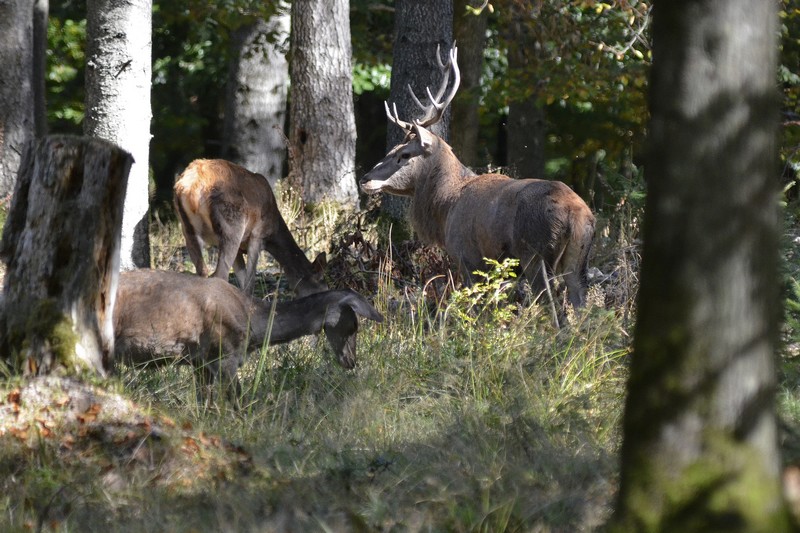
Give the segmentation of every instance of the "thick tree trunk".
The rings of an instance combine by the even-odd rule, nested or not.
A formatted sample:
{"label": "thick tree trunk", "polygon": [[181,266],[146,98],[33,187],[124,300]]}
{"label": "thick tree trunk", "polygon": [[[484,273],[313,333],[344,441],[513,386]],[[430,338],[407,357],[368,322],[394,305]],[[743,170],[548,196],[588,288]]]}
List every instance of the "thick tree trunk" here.
{"label": "thick tree trunk", "polygon": [[304,201],[313,203],[329,198],[353,207],[357,204],[355,168],[355,146],[356,136],[352,90],[351,50],[349,16],[349,0],[333,0],[326,2],[311,0],[296,0],[292,2],[291,21],[291,49],[290,168],[289,175],[290,183],[300,187]]}
{"label": "thick tree trunk", "polygon": [[49,0],[35,0],[33,16],[33,53],[32,62],[33,66],[32,83],[34,113],[35,137],[40,138],[47,134],[46,82],[47,58],[47,33],[49,10]]}
{"label": "thick tree trunk", "polygon": [[[436,61],[437,45],[443,62],[452,46],[453,36],[453,0],[397,0],[395,4],[395,20],[390,99],[390,103],[396,105],[400,118],[407,121],[421,117],[422,112],[414,102],[406,87],[410,84],[416,95],[425,103],[427,86],[433,91],[438,88],[442,78],[442,73]],[[382,200],[382,211],[396,221],[404,221],[410,201],[406,198],[384,194]],[[390,124],[387,133],[387,150],[402,142],[406,133],[400,128]],[[429,129],[445,140],[449,139],[450,110],[448,109],[441,121]]]}
{"label": "thick tree trunk", "polygon": [[776,155],[777,98],[774,81],[777,57],[777,3],[745,0],[696,0],[654,4],[654,54],[650,100],[651,114],[648,171],[649,188],[644,231],[643,270],[623,432],[621,484],[613,531],[708,531],[773,532],[789,530],[779,485],[779,458],[774,411],[775,374],[774,363],[778,334],[778,237]]}
{"label": "thick tree trunk", "polygon": [[480,15],[475,15],[467,11],[467,6],[478,7],[483,2],[478,0],[454,0],[454,34],[459,50],[459,64],[461,75],[461,83],[459,91],[451,106],[452,115],[451,119],[452,125],[450,143],[455,153],[466,166],[473,166],[482,164],[484,158],[478,153],[480,81],[482,73],[488,14],[485,9]]}
{"label": "thick tree trunk", "polygon": [[122,269],[150,266],[148,227],[148,213],[149,201],[148,190],[150,126],[151,113],[150,98],[151,74],[151,22],[152,0],[87,0],[86,114],[83,131],[88,135],[113,142],[131,153],[135,161],[131,170],[125,202],[120,260]]}
{"label": "thick tree trunk", "polygon": [[34,0],[7,0],[0,3],[0,65],[2,72],[0,79],[0,199],[13,191],[23,149],[34,136],[34,128],[32,76],[33,46],[33,10]]}
{"label": "thick tree trunk", "polygon": [[514,101],[509,104],[509,113],[506,121],[507,139],[507,164],[509,168],[509,174],[518,178],[543,178],[545,166],[545,144],[546,122],[544,110],[532,96],[530,99]]}
{"label": "thick tree trunk", "polygon": [[282,175],[287,148],[284,134],[289,76],[288,64],[279,44],[269,42],[266,35],[276,32],[280,41],[289,33],[289,12],[276,14],[266,22],[262,20],[239,28],[233,34],[234,59],[229,72],[226,100],[224,157],[252,171],[264,175],[273,187]]}
{"label": "thick tree trunk", "polygon": [[29,144],[25,151],[9,213],[0,244],[0,256],[7,266],[0,310],[0,354],[13,370],[28,374],[45,374],[55,372],[78,373],[88,369],[104,375],[111,369],[114,339],[112,317],[119,266],[120,233],[124,195],[132,159],[128,153],[107,142],[96,139],[59,136],[51,136]]}
{"label": "thick tree trunk", "polygon": [[[506,163],[512,176],[520,178],[543,178],[545,165],[545,145],[546,123],[544,110],[537,100],[536,83],[529,83],[526,93],[509,102],[509,113],[506,121],[507,157]],[[514,4],[509,8],[514,18],[508,28],[509,36],[508,64],[510,76],[531,76],[536,69],[536,38],[532,33],[531,15],[523,5]]]}

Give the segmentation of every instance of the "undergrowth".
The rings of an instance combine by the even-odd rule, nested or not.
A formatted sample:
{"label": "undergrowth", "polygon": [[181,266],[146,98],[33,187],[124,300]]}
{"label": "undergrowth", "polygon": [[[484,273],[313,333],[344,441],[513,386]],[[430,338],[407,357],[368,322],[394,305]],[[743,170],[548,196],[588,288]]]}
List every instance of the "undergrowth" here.
{"label": "undergrowth", "polygon": [[[156,371],[125,368],[110,386],[153,414],[152,427],[174,427],[175,434],[151,430],[137,441],[141,426],[123,431],[119,440],[132,443],[125,455],[115,452],[108,442],[77,452],[47,438],[26,433],[0,452],[0,530],[47,529],[63,531],[591,531],[607,519],[616,488],[617,456],[638,260],[636,240],[617,229],[636,225],[606,221],[594,253],[595,276],[585,309],[566,313],[570,324],[555,328],[549,305],[529,305],[516,291],[513,262],[493,263],[471,288],[462,288],[446,273],[447,262],[440,252],[407,242],[379,246],[374,227],[359,213],[341,212],[327,205],[311,213],[295,207],[285,210],[287,221],[309,256],[328,251],[330,286],[351,286],[372,299],[386,319],[380,324],[362,322],[358,340],[358,365],[352,372],[340,369],[319,339],[311,337],[253,352],[242,369],[242,409],[197,403],[193,373],[178,365]],[[193,272],[175,222],[154,221],[151,237],[154,267]],[[259,294],[285,298],[278,267],[265,255],[260,265]],[[233,454],[231,466],[223,462],[224,453]]]}

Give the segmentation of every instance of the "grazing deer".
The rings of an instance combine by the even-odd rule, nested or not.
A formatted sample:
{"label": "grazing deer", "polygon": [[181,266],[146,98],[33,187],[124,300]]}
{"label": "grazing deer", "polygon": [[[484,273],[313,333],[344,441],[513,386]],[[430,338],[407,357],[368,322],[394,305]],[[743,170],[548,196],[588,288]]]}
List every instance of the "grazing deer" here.
{"label": "grazing deer", "polygon": [[[455,46],[446,64],[442,63],[437,48],[437,61],[443,72],[443,81],[436,95],[427,90],[431,103],[424,107],[408,86],[414,100],[425,112],[423,118],[409,123],[400,119],[395,105],[392,112],[385,102],[388,120],[407,131],[403,143],[396,146],[360,180],[362,191],[371,194],[382,192],[411,197],[410,218],[412,226],[422,241],[443,247],[457,262],[465,282],[470,284],[470,274],[484,266],[484,258],[499,259],[509,257],[519,259],[524,276],[538,293],[545,289],[546,276],[563,276],[571,305],[578,307],[584,304],[587,282],[588,258],[594,235],[595,218],[585,202],[565,184],[555,181],[532,179],[517,180],[501,174],[476,174],[461,163],[445,141],[427,129],[440,120],[456,93],[460,80]],[[454,85],[443,99],[452,69]]]}
{"label": "grazing deer", "polygon": [[218,375],[230,396],[237,399],[240,388],[236,372],[248,352],[266,344],[278,344],[323,331],[341,367],[349,369],[356,365],[357,314],[378,322],[384,318],[367,300],[352,290],[338,290],[321,292],[293,300],[277,303],[253,298],[224,280],[168,271],[142,269],[120,273],[113,318],[115,341],[115,354],[118,360],[132,365],[155,366],[176,362],[193,365],[203,383],[211,384]]}
{"label": "grazing deer", "polygon": [[[180,217],[189,255],[195,265],[197,274],[204,277],[208,275],[202,252],[204,245],[219,245],[219,256],[213,277],[227,279],[232,265],[241,289],[252,293],[259,254],[262,249],[268,251],[283,267],[290,285],[299,297],[328,289],[321,274],[324,263],[324,254],[319,255],[312,264],[296,243],[279,211],[275,197],[266,178],[228,161],[197,159],[189,164],[174,185],[175,205]],[[246,267],[243,256],[246,252],[248,260]]]}

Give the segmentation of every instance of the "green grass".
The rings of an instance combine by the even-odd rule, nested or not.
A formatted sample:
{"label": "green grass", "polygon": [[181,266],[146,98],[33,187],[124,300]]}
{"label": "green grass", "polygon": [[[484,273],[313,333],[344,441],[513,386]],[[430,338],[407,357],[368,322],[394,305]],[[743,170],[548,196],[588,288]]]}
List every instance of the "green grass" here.
{"label": "green grass", "polygon": [[[509,287],[496,272],[478,290],[456,291],[445,282],[426,284],[443,262],[437,253],[411,247],[414,261],[404,259],[397,250],[380,250],[375,229],[362,223],[358,215],[341,213],[328,205],[311,214],[293,208],[290,224],[310,256],[327,248],[333,263],[331,285],[353,285],[373,300],[386,319],[381,325],[363,322],[358,341],[358,366],[352,372],[341,369],[326,351],[325,343],[310,337],[253,353],[241,371],[244,407],[237,413],[224,405],[209,407],[197,403],[193,374],[183,366],[154,371],[126,369],[106,387],[131,399],[143,410],[136,424],[125,424],[129,413],[94,427],[91,420],[56,427],[42,411],[15,415],[17,422],[0,436],[0,529],[7,532],[46,529],[57,531],[586,531],[599,527],[609,515],[616,487],[617,457],[629,347],[637,252],[624,235],[610,229],[599,239],[594,264],[606,273],[618,273],[593,289],[585,312],[572,316],[570,326],[556,329],[546,306],[508,305]],[[179,228],[172,222],[152,224],[155,267],[194,271],[184,256]],[[0,393],[0,411],[15,409],[14,390],[23,384],[8,380]],[[277,281],[273,262],[264,258],[261,293],[273,292]],[[357,228],[364,241],[352,238]]]}
{"label": "green grass", "polygon": [[[585,311],[571,315],[568,327],[554,328],[549,307],[515,304],[502,264],[471,290],[455,290],[442,273],[447,261],[438,252],[408,244],[382,249],[375,227],[363,222],[363,214],[342,213],[328,205],[307,214],[290,191],[282,195],[286,218],[310,257],[323,250],[329,251],[331,286],[352,286],[371,298],[387,319],[381,324],[363,322],[358,341],[358,366],[352,372],[341,369],[326,351],[326,343],[311,337],[253,352],[241,371],[243,409],[197,404],[193,373],[183,366],[147,371],[123,368],[117,378],[101,383],[113,400],[95,412],[92,401],[79,408],[58,396],[41,404],[17,398],[26,383],[4,372],[0,398],[0,530],[5,531],[560,531],[590,531],[600,528],[609,515],[616,490],[620,428],[638,280],[638,215],[626,207],[598,224],[598,238],[592,263],[606,275],[594,282]],[[800,283],[800,241],[795,220],[789,217],[784,255],[785,309],[778,401],[784,461],[800,463]],[[194,271],[182,249],[182,235],[174,221],[152,224],[153,259],[155,267]],[[263,256],[259,292],[274,293],[280,279],[274,262]],[[119,404],[117,392],[134,402]]]}

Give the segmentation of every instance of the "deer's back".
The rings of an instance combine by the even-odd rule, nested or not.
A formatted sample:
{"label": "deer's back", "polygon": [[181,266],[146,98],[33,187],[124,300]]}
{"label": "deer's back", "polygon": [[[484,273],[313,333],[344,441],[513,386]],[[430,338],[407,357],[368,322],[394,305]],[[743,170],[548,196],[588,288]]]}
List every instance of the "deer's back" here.
{"label": "deer's back", "polygon": [[219,215],[229,220],[245,220],[245,239],[252,232],[262,235],[266,233],[272,225],[272,218],[279,215],[275,198],[266,178],[233,163],[223,160],[198,159],[192,162],[181,175],[174,185],[176,201],[180,203],[196,232],[201,235],[206,243],[217,244],[217,237],[214,232],[213,217]]}
{"label": "deer's back", "polygon": [[578,219],[594,218],[585,202],[565,184],[557,181],[530,179],[517,180],[497,173],[473,177],[463,188],[460,196],[447,221],[447,249],[451,254],[465,258],[471,262],[480,261],[482,257],[497,258],[509,256],[523,260],[534,253],[554,257],[571,235],[570,226]]}
{"label": "deer's back", "polygon": [[[234,351],[244,340],[252,304],[249,298],[227,282],[217,278],[205,278],[176,272],[142,269],[120,273],[116,304],[114,310],[115,352],[123,358],[134,363],[150,362],[159,354],[165,357],[184,355],[191,357],[204,357],[209,350]],[[225,346],[220,347],[220,338]]]}

